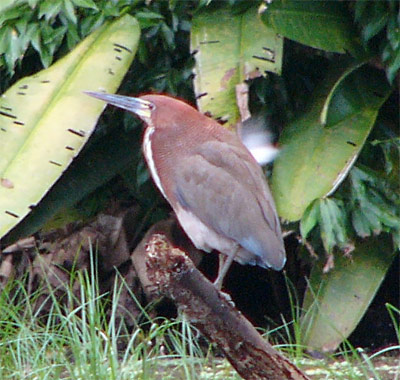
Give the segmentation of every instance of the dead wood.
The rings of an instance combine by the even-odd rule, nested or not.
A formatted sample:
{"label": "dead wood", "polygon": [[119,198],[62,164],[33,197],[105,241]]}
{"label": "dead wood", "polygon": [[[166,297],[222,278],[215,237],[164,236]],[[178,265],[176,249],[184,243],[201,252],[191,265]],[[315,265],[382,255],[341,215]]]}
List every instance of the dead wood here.
{"label": "dead wood", "polygon": [[[77,272],[83,273],[87,272],[98,284],[99,294],[110,293],[110,298],[115,288],[116,277],[122,277],[126,286],[122,286],[118,294],[118,323],[123,322],[126,327],[130,328],[136,326],[142,311],[141,307],[136,303],[130,294],[134,293],[139,301],[145,301],[141,285],[135,270],[130,261],[130,252],[127,242],[126,232],[123,225],[127,215],[135,214],[135,209],[116,211],[115,215],[105,214],[98,215],[96,219],[85,225],[55,230],[38,234],[34,237],[22,239],[4,249],[0,256],[0,292],[12,278],[24,279],[28,294],[36,293],[32,306],[34,311],[40,311],[39,316],[47,316],[55,299],[69,309],[79,306],[81,294],[81,285],[82,276],[76,276]],[[73,297],[67,296],[72,289]]]}
{"label": "dead wood", "polygon": [[309,379],[306,375],[273,348],[256,330],[251,324],[234,306],[227,296],[217,291],[213,284],[204,277],[195,267],[189,258],[179,249],[173,248],[164,233],[153,233],[135,250],[133,257],[145,257],[147,290],[155,296],[161,294],[173,300],[180,311],[184,313],[191,322],[195,326],[211,341],[216,343],[242,378],[249,380],[261,379],[278,380],[300,380]]}
{"label": "dead wood", "polygon": [[181,232],[176,220],[173,218],[160,221],[152,226],[145,235],[144,237],[132,253],[131,257],[133,265],[137,273],[148,301],[153,301],[163,296],[155,289],[153,289],[153,282],[148,278],[147,267],[147,260],[148,258],[146,250],[146,245],[153,235],[158,234],[163,234],[166,238],[174,247],[179,248],[187,254],[196,267],[200,263],[203,253],[196,249],[183,232]]}

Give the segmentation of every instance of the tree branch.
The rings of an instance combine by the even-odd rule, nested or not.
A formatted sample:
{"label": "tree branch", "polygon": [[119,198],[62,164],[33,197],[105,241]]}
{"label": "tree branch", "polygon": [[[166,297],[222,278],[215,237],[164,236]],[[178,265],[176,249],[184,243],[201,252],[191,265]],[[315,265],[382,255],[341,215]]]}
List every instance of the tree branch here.
{"label": "tree branch", "polygon": [[242,378],[249,380],[258,379],[281,380],[302,380],[309,379],[306,375],[279,353],[265,340],[261,336],[251,324],[234,306],[223,293],[218,292],[211,282],[204,277],[195,267],[190,259],[179,249],[173,247],[164,234],[160,232],[145,236],[145,242],[139,245],[133,254],[145,258],[147,284],[155,296],[163,295],[173,300],[180,311],[184,313],[193,325],[197,327],[209,340],[217,344],[220,349],[225,353],[226,357]]}

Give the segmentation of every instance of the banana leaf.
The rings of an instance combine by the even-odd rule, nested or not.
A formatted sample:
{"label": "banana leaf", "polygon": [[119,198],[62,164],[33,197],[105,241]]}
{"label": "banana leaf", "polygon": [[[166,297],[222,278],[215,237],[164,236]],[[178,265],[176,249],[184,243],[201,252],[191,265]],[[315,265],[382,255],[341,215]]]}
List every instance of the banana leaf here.
{"label": "banana leaf", "polygon": [[236,85],[248,79],[263,75],[267,71],[280,74],[281,70],[283,46],[283,39],[272,30],[261,22],[257,9],[253,7],[241,14],[233,14],[225,9],[203,12],[195,16],[193,20],[191,35],[191,50],[194,54],[196,62],[194,70],[194,84],[198,107],[201,112],[210,114],[215,118],[225,121],[228,128],[232,128],[240,119],[240,111],[237,104]]}
{"label": "banana leaf", "polygon": [[272,3],[261,6],[261,17],[263,21],[277,33],[287,38],[309,46],[331,52],[344,53],[350,53],[354,56],[360,56],[364,54],[356,28],[355,28],[346,2],[334,1],[323,1],[274,0]]}
{"label": "banana leaf", "polygon": [[271,186],[279,215],[286,220],[293,221],[299,220],[310,203],[314,200],[331,194],[343,180],[354,163],[374,124],[379,110],[391,92],[391,88],[388,84],[383,74],[367,67],[363,67],[351,73],[346,70],[338,73],[337,69],[330,73],[319,89],[306,112],[285,127],[280,139],[282,150],[274,165]]}
{"label": "banana leaf", "polygon": [[140,141],[137,130],[127,131],[119,128],[115,128],[90,145],[86,147],[40,202],[38,206],[20,223],[2,238],[1,242],[5,245],[12,244],[21,237],[28,236],[43,228],[53,228],[62,227],[69,221],[81,220],[84,216],[74,206],[82,199],[101,186],[105,184],[135,161],[140,153]]}
{"label": "banana leaf", "polygon": [[347,338],[356,327],[372,301],[394,258],[393,248],[389,234],[382,234],[377,237],[370,238],[357,244],[350,257],[335,255],[335,266],[328,273],[324,273],[322,261],[313,267],[303,304],[303,313],[301,323],[301,328],[304,345],[314,351],[331,352],[335,351],[343,340]]}
{"label": "banana leaf", "polygon": [[133,59],[137,48],[140,32],[139,25],[133,17],[126,15],[116,21],[106,24],[86,38],[70,53],[49,68],[19,81],[3,94],[0,99],[0,235],[2,237],[29,214],[79,153],[95,128],[97,120],[106,105],[82,93],[86,90],[115,92]]}

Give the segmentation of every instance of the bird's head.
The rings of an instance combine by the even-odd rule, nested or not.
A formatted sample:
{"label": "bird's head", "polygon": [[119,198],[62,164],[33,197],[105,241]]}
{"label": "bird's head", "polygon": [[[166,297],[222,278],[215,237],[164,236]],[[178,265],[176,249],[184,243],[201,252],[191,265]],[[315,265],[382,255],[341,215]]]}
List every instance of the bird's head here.
{"label": "bird's head", "polygon": [[133,97],[97,92],[85,91],[86,94],[101,100],[105,102],[130,112],[141,118],[147,125],[158,128],[169,127],[177,124],[181,124],[189,121],[193,118],[204,118],[194,108],[182,101],[168,96],[152,94],[137,97]]}

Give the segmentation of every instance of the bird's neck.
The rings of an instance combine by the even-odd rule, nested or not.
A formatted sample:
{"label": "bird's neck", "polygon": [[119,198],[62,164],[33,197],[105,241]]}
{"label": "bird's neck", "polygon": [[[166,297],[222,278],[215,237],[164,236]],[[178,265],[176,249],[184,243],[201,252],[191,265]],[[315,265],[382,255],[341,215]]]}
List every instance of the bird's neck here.
{"label": "bird's neck", "polygon": [[145,131],[143,141],[143,151],[150,173],[156,185],[161,192],[165,198],[169,199],[168,198],[162,185],[160,176],[155,163],[155,157],[154,157],[152,137],[156,129],[152,126],[148,126]]}

